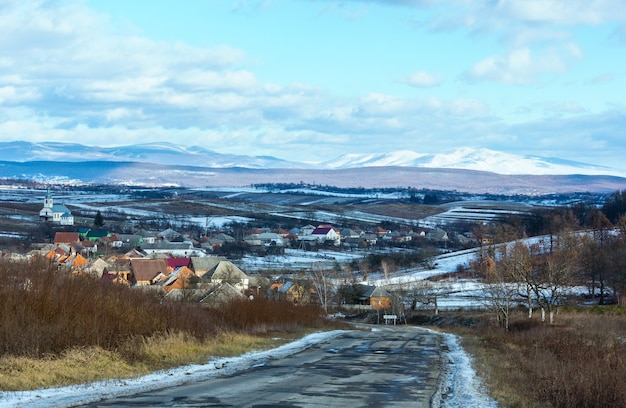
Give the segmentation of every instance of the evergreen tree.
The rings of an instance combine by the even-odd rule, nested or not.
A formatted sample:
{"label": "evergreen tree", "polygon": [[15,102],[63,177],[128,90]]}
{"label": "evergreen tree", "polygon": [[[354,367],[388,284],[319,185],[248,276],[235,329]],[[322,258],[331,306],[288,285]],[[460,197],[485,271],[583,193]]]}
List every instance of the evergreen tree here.
{"label": "evergreen tree", "polygon": [[100,211],[101,210],[98,210],[95,216],[94,221],[94,225],[97,227],[103,227],[104,225],[104,219]]}
{"label": "evergreen tree", "polygon": [[622,191],[617,191],[612,194],[608,196],[602,208],[602,210],[606,216],[612,223],[616,223],[620,217],[622,215],[626,213],[626,190],[620,190]]}

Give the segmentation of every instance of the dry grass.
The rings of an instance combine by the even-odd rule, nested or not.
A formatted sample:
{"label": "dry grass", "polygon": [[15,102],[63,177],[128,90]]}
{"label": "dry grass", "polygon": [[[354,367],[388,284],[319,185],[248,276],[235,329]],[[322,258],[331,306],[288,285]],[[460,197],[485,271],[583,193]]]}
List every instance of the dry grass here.
{"label": "dry grass", "polygon": [[288,302],[278,302],[261,299],[230,303],[220,310],[203,308],[196,304],[180,302],[161,302],[150,294],[84,277],[75,277],[60,271],[44,259],[36,259],[28,263],[0,260],[0,296],[3,308],[0,321],[0,390],[22,390],[136,376],[160,369],[205,361],[212,356],[232,356],[255,350],[272,347],[287,341],[281,340],[315,329],[324,329],[332,325],[323,316],[319,308],[312,306],[296,306]]}
{"label": "dry grass", "polygon": [[557,325],[550,326],[537,320],[529,320],[520,315],[512,321],[511,330],[507,332],[489,325],[481,325],[472,329],[461,329],[465,349],[473,355],[479,371],[486,380],[492,394],[503,407],[534,408],[545,407],[626,407],[626,318],[622,313],[616,314],[609,309],[608,313],[583,313],[577,310],[559,314]]}
{"label": "dry grass", "polygon": [[5,356],[0,359],[0,389],[6,391],[27,390],[115,379],[135,377],[159,370],[194,363],[204,363],[212,357],[223,357],[239,355],[252,351],[272,348],[284,343],[284,340],[241,334],[225,333],[203,342],[183,333],[173,333],[164,335],[156,335],[138,340],[141,346],[133,348],[134,357],[130,362],[127,353],[112,352],[97,347],[68,350],[58,356],[47,356],[40,358]]}

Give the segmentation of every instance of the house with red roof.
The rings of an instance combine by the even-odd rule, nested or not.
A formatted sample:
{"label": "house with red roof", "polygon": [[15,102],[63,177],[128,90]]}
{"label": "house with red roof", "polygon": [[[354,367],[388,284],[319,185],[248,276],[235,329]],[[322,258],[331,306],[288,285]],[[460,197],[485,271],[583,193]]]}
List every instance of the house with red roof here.
{"label": "house with red roof", "polygon": [[168,258],[164,258],[166,263],[168,268],[172,270],[176,270],[182,267],[190,267],[191,259],[192,258],[186,257],[172,257]]}
{"label": "house with red roof", "polygon": [[56,231],[54,238],[53,243],[57,245],[61,244],[65,244],[78,243],[81,241],[79,232],[66,232],[58,231],[57,233]]}

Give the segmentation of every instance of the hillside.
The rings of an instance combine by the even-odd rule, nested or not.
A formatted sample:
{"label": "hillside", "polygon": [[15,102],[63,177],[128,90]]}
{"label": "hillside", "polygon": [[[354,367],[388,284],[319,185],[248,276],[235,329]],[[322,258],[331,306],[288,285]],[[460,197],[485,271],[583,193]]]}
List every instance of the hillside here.
{"label": "hillside", "polygon": [[339,169],[257,169],[235,167],[227,168],[212,168],[131,162],[92,161],[86,162],[60,162],[56,161],[10,162],[0,162],[0,177],[30,179],[46,182],[56,182],[72,184],[91,183],[154,186],[178,186],[192,188],[231,187],[242,187],[263,183],[304,183],[345,187],[383,188],[390,187],[412,187],[420,189],[451,190],[476,194],[522,194],[527,195],[580,192],[598,192],[603,193],[626,189],[626,178],[601,175],[504,175],[491,172],[457,169],[402,167],[370,167]]}

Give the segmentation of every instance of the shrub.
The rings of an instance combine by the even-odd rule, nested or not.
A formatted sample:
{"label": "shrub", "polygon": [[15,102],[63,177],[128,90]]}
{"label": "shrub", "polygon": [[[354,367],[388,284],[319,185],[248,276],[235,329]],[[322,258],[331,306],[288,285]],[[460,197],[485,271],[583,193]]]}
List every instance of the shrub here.
{"label": "shrub", "polygon": [[203,341],[214,337],[219,333],[234,331],[262,332],[293,329],[299,327],[319,327],[325,322],[317,306],[295,306],[291,303],[267,300],[241,301],[226,305],[220,310],[205,308],[199,304],[183,302],[163,302],[150,293],[83,276],[72,276],[66,272],[57,270],[56,266],[44,258],[34,258],[29,262],[19,262],[0,260],[0,297],[4,311],[0,316],[0,355],[39,357],[51,354],[60,355],[66,350],[78,347],[96,347],[112,351],[122,350],[130,356],[134,355],[129,346],[135,344],[138,349],[142,340],[157,335],[174,335],[179,332],[185,338]]}

